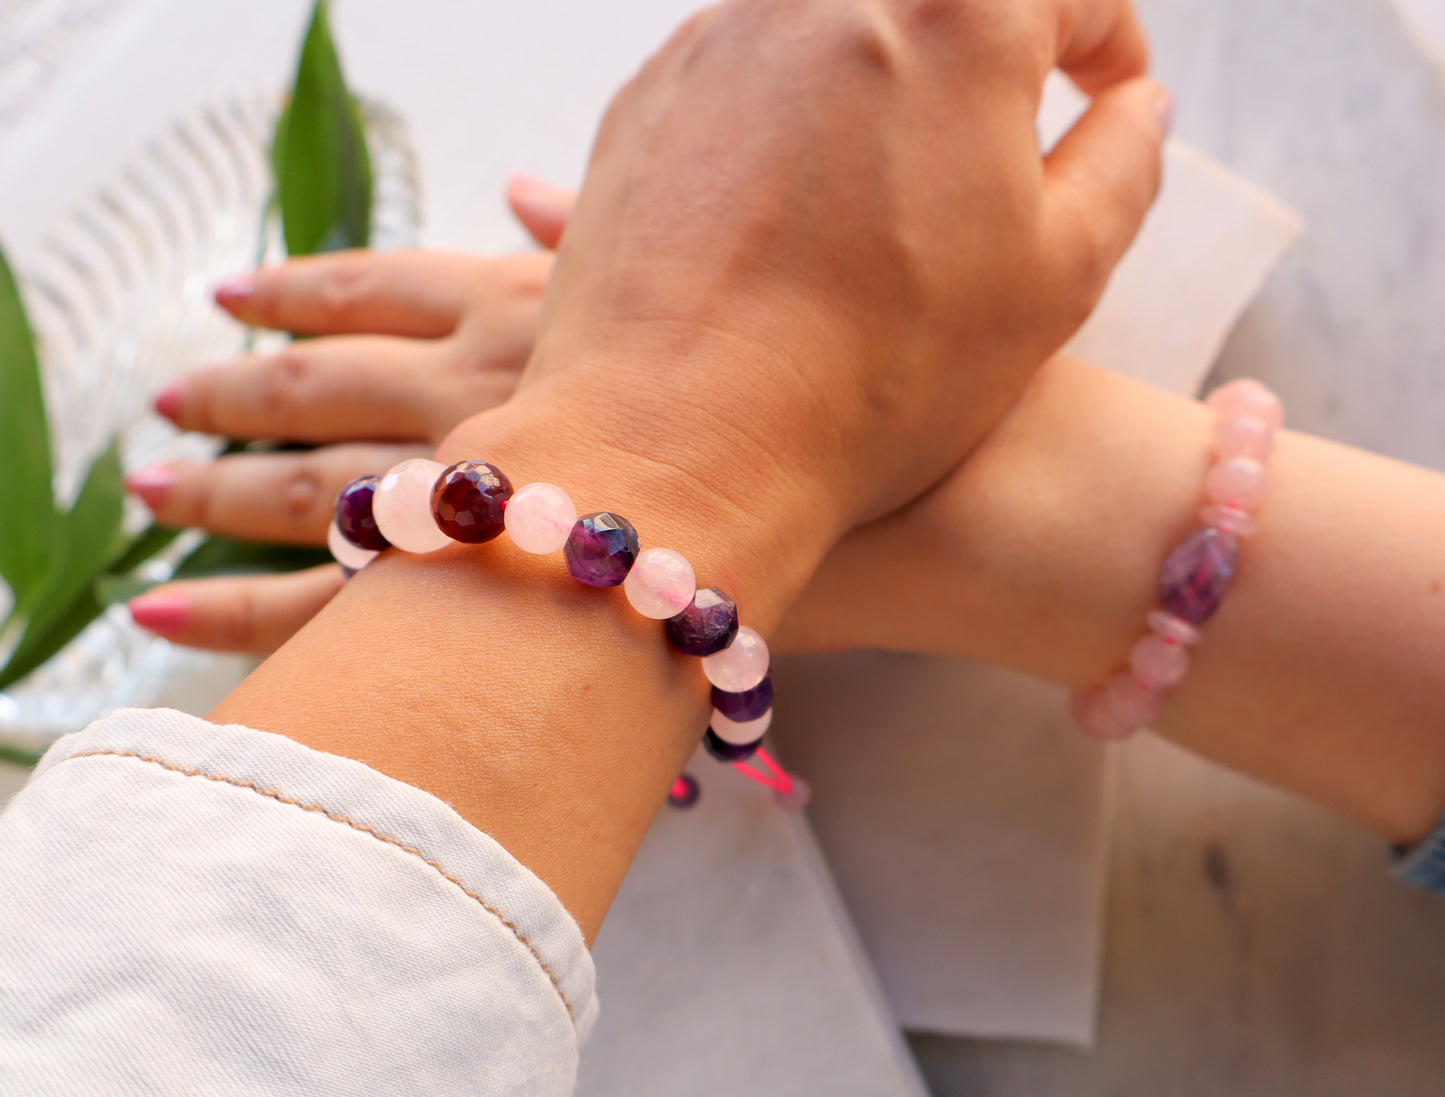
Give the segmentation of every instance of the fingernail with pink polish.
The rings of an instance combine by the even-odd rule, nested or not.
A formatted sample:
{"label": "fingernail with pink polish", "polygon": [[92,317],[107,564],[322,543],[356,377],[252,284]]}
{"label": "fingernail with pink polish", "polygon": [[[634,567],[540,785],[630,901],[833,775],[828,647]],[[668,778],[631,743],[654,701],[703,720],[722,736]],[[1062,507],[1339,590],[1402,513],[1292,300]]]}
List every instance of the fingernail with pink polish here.
{"label": "fingernail with pink polish", "polygon": [[186,625],[189,614],[189,601],[182,595],[171,593],[146,593],[129,601],[128,608],[135,623],[146,630],[163,635],[178,633]]}
{"label": "fingernail with pink polish", "polygon": [[156,512],[163,506],[176,479],[175,467],[166,463],[141,468],[128,474],[124,482],[127,491],[141,499],[152,512]]}
{"label": "fingernail with pink polish", "polygon": [[182,411],[185,387],[185,382],[180,379],[173,381],[157,394],[153,401],[153,407],[156,413],[174,422],[178,419]]}
{"label": "fingernail with pink polish", "polygon": [[257,284],[255,273],[248,272],[230,276],[215,287],[213,296],[216,304],[222,308],[233,312],[245,305],[254,294]]}

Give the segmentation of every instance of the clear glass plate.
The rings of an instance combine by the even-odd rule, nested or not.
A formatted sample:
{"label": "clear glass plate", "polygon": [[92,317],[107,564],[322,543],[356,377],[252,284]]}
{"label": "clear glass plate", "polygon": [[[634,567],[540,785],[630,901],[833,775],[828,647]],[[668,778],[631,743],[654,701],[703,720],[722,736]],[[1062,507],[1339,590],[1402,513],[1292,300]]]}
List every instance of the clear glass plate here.
{"label": "clear glass plate", "polygon": [[[268,150],[278,99],[257,94],[215,106],[170,127],[52,230],[36,266],[20,272],[25,300],[38,338],[55,455],[57,493],[68,502],[93,456],[118,432],[127,469],[169,460],[210,457],[220,446],[218,439],[181,434],[151,411],[150,401],[171,377],[239,353],[256,343],[253,332],[229,319],[211,303],[211,290],[223,277],[284,256],[278,218],[267,210],[272,188]],[[123,605],[105,613],[62,652],[0,698],[0,738],[33,749],[120,706],[152,704],[179,676],[215,673],[216,663],[179,650],[135,627]],[[420,234],[420,200],[415,156],[403,120],[380,104],[362,101],[374,173],[372,246],[382,249],[415,245]],[[148,521],[143,506],[128,501],[127,527],[138,530]],[[0,583],[0,614],[9,608],[10,594]],[[150,578],[164,578],[169,564],[159,560]]]}

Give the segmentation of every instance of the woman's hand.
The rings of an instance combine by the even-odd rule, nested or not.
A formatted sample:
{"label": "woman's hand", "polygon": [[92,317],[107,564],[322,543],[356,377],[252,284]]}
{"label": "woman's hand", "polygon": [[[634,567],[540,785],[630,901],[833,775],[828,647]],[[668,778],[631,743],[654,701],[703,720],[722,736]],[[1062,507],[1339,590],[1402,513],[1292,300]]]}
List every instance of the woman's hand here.
{"label": "woman's hand", "polygon": [[[320,443],[312,450],[232,455],[207,463],[177,463],[136,470],[126,481],[162,524],[254,540],[323,545],[336,493],[354,477],[383,470],[408,457],[427,456],[458,423],[509,398],[533,345],[552,257],[541,253],[488,258],[438,252],[352,253],[296,260],[228,283],[217,292],[217,302],[246,323],[316,336],[271,355],[251,355],[180,378],[157,397],[156,408],[179,427],[234,438]],[[338,567],[323,567],[292,575],[223,578],[172,583],[131,601],[135,621],[177,642],[214,649],[265,653],[278,646],[328,601],[343,583]],[[546,190],[539,200],[519,204],[546,231]]]}

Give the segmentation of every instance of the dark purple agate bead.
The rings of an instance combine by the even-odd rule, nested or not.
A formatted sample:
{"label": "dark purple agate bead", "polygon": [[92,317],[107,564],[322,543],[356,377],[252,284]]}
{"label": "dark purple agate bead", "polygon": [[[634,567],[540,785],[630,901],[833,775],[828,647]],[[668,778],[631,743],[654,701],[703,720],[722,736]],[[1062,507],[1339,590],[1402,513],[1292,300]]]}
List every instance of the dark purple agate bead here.
{"label": "dark purple agate bead", "polygon": [[437,526],[451,539],[468,544],[484,543],[495,539],[504,530],[503,513],[507,501],[513,493],[512,483],[498,468],[486,462],[461,461],[443,471],[432,490],[431,505]]}
{"label": "dark purple agate bead", "polygon": [[1196,626],[1207,620],[1219,609],[1236,567],[1239,545],[1234,535],[1212,527],[1202,527],[1192,534],[1174,550],[1162,568],[1159,579],[1159,594],[1163,610]]}
{"label": "dark purple agate bead", "polygon": [[704,588],[697,590],[691,605],[668,621],[667,629],[669,638],[674,647],[685,654],[702,657],[714,654],[728,647],[738,632],[739,621],[736,603],[718,588]]}
{"label": "dark purple agate bead", "polygon": [[696,804],[700,796],[700,786],[696,779],[688,773],[683,773],[675,781],[668,795],[668,803],[675,808],[688,808]]}
{"label": "dark purple agate bead", "polygon": [[624,518],[605,511],[581,517],[572,529],[564,548],[567,565],[572,576],[584,584],[599,588],[616,587],[625,580],[639,552],[639,540],[635,528]]}
{"label": "dark purple agate bead", "polygon": [[373,513],[373,502],[375,491],[381,480],[379,476],[371,475],[357,478],[346,485],[338,495],[334,509],[334,519],[339,531],[351,543],[361,548],[380,552],[390,547],[390,543],[379,531]]}
{"label": "dark purple agate bead", "polygon": [[770,672],[757,687],[743,692],[728,692],[712,687],[712,704],[717,711],[734,722],[742,723],[761,718],[772,705],[774,692],[772,676]]}
{"label": "dark purple agate bead", "polygon": [[736,762],[748,760],[756,754],[762,742],[762,738],[752,743],[739,745],[728,742],[718,737],[710,727],[705,733],[703,741],[704,747],[713,758],[723,762]]}

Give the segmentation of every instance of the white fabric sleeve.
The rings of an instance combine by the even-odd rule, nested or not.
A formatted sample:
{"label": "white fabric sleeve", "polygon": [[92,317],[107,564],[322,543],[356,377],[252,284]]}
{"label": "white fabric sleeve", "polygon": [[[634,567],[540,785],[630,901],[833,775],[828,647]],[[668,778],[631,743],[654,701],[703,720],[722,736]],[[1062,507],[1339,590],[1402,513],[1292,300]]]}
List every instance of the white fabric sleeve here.
{"label": "white fabric sleeve", "polygon": [[404,1095],[566,1095],[572,1091],[581,1043],[597,1015],[594,968],[578,926],[544,883],[439,799],[351,760],[314,751],[284,737],[162,710],[123,710],[55,744],[0,819],[0,1092],[9,1097],[104,1094],[397,1097]]}

